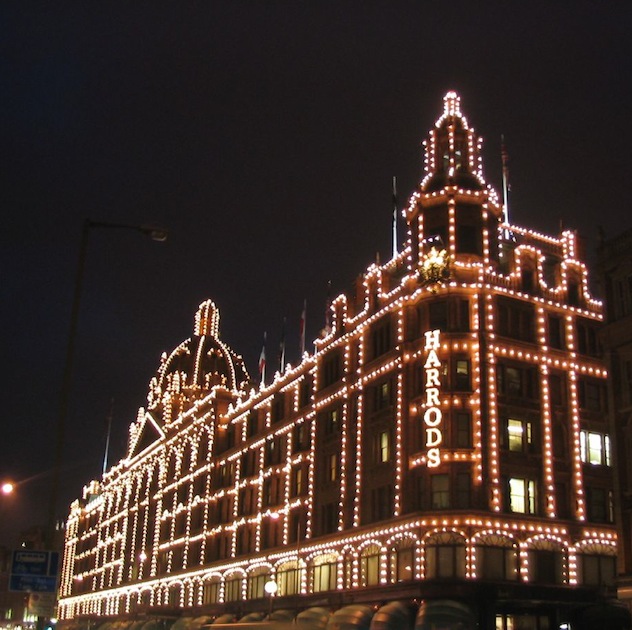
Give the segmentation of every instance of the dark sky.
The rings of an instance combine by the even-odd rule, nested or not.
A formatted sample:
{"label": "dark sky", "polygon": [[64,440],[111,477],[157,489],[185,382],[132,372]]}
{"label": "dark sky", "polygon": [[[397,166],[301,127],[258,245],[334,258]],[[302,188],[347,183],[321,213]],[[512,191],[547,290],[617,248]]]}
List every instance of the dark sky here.
{"label": "dark sky", "polygon": [[0,476],[24,481],[10,500],[0,496],[0,542],[13,542],[20,527],[46,520],[58,402],[82,220],[164,225],[170,232],[168,243],[156,244],[133,232],[93,231],[89,246],[68,427],[61,514],[87,481],[100,475],[109,402],[114,398],[113,457],[124,455],[127,428],[146,399],[147,385],[162,355],[191,334],[196,305],[211,297],[221,309],[221,334],[255,372],[263,331],[268,330],[268,356],[275,354],[284,315],[288,318],[288,358],[293,363],[298,355],[298,322],[303,298],[308,298],[308,341],[322,328],[328,279],[335,293],[346,289],[379,251],[385,260],[390,250],[391,176],[397,175],[403,202],[421,179],[421,141],[441,111],[444,92],[457,89],[469,121],[484,137],[485,176],[500,190],[500,135],[504,133],[510,158],[512,222],[555,233],[560,223],[578,229],[591,251],[599,224],[611,235],[632,226],[630,209],[632,80],[632,15],[626,2],[315,2],[26,2],[15,0],[0,5],[0,133],[2,406]]}

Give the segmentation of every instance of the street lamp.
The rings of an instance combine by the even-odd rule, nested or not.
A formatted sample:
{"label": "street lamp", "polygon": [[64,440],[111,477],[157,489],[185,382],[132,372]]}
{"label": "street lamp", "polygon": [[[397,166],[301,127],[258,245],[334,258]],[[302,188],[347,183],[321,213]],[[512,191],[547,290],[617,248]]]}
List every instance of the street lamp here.
{"label": "street lamp", "polygon": [[105,222],[86,219],[83,224],[75,281],[69,329],[57,420],[55,453],[52,484],[49,502],[49,517],[47,531],[48,543],[51,547],[54,541],[55,519],[59,490],[66,422],[72,379],[75,343],[85,267],[85,263],[90,231],[97,228],[137,231],[154,241],[163,242],[167,239],[168,231],[155,226]]}
{"label": "street lamp", "polygon": [[264,584],[264,591],[268,594],[269,598],[269,617],[272,613],[273,598],[277,592],[278,586],[275,580],[271,577],[269,581]]}
{"label": "street lamp", "polygon": [[6,481],[8,482],[3,482],[0,488],[1,493],[4,495],[8,495],[12,494],[15,488],[15,486],[12,482]]}

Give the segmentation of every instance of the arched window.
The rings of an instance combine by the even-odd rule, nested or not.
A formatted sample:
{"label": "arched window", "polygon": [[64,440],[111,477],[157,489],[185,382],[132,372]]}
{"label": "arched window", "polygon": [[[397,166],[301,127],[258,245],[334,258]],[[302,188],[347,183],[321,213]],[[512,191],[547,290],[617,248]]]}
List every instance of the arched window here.
{"label": "arched window", "polygon": [[169,587],[168,596],[168,602],[169,607],[181,607],[181,592],[182,588],[180,584],[179,584],[174,584]]}
{"label": "arched window", "polygon": [[247,582],[247,599],[256,599],[265,597],[265,592],[264,587],[265,583],[269,581],[271,576],[270,571],[267,567],[260,567],[255,569],[248,575]]}
{"label": "arched window", "polygon": [[412,539],[403,539],[398,541],[391,550],[390,561],[390,570],[391,582],[397,582],[410,580],[414,578],[415,556],[415,541]]}
{"label": "arched window", "polygon": [[317,556],[312,562],[310,568],[310,582],[312,585],[312,592],[319,592],[331,590],[335,590],[337,586],[338,556],[334,553]]}
{"label": "arched window", "polygon": [[611,584],[614,582],[616,575],[616,558],[614,552],[614,548],[609,546],[598,543],[591,543],[583,546],[580,551],[578,566],[580,573],[580,583],[593,586]]}
{"label": "arched window", "polygon": [[219,597],[220,577],[214,577],[204,581],[203,586],[202,601],[203,605],[216,603],[219,601]]}
{"label": "arched window", "polygon": [[371,544],[363,549],[360,556],[360,586],[364,587],[379,584],[380,580],[381,549],[379,545],[375,544]]}
{"label": "arched window", "polygon": [[566,582],[567,564],[566,554],[561,545],[553,541],[539,540],[533,542],[527,554],[529,571],[528,572],[530,582],[543,583],[562,584]]}
{"label": "arched window", "polygon": [[434,535],[429,538],[426,543],[425,562],[425,574],[427,579],[440,578],[465,578],[466,560],[465,538],[454,532],[443,532]]}
{"label": "arched window", "polygon": [[494,580],[518,580],[518,551],[514,542],[508,537],[496,535],[490,535],[479,538],[476,544],[476,575],[480,578]]}
{"label": "arched window", "polygon": [[234,574],[226,578],[225,586],[224,601],[226,602],[233,601],[237,601],[242,599],[242,576],[239,574]]}
{"label": "arched window", "polygon": [[300,590],[301,572],[295,560],[281,565],[277,571],[276,576],[276,580],[278,587],[278,595],[282,596],[287,595],[298,594]]}

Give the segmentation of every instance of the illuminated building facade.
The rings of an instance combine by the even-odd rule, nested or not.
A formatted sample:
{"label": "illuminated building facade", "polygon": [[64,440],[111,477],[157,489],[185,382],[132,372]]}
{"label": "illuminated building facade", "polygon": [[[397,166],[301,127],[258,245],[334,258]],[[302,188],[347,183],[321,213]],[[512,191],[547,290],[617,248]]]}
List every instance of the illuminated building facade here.
{"label": "illuminated building facade", "polygon": [[614,581],[616,548],[610,438],[606,409],[606,373],[597,344],[603,306],[590,295],[586,265],[579,259],[574,232],[551,236],[503,223],[503,208],[482,175],[481,143],[461,112],[459,97],[451,92],[444,97],[444,110],[426,141],[425,175],[404,213],[408,228],[406,248],[386,264],[370,266],[358,280],[354,294],[340,294],[331,304],[330,324],[297,366],[289,366],[264,387],[253,387],[241,359],[219,340],[219,312],[211,301],[202,304],[196,316],[195,334],[164,358],[149,388],[148,402],[130,428],[128,454],[72,505],[67,525],[59,608],[61,619],[92,615],[121,616],[148,609],[242,614],[268,609],[264,585],[272,579],[278,585],[274,608],[301,609],[311,605],[335,609],[351,602],[372,606],[390,601],[455,600],[484,628],[553,628],[570,619]]}

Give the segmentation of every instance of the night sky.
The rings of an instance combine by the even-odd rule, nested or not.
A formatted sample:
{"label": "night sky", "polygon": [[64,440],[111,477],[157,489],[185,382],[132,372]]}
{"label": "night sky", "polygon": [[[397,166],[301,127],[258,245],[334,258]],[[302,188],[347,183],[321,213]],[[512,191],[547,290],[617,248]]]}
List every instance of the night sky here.
{"label": "night sky", "polygon": [[347,289],[377,255],[389,259],[391,236],[391,177],[397,175],[402,205],[422,178],[421,142],[441,111],[444,92],[456,89],[469,122],[484,138],[485,177],[500,191],[500,136],[504,133],[510,160],[512,222],[555,234],[561,225],[578,229],[588,252],[594,250],[598,225],[610,236],[631,227],[632,103],[632,14],[625,2],[480,3],[464,2],[94,2],[11,2],[0,5],[0,196],[2,211],[0,262],[2,375],[0,477],[23,481],[12,498],[0,497],[0,543],[14,544],[20,528],[46,521],[59,396],[80,236],[83,219],[165,226],[170,231],[167,243],[154,243],[135,232],[94,230],[89,245],[66,444],[60,517],[90,479],[100,477],[110,401],[114,398],[112,458],[124,456],[128,426],[146,400],[147,385],[162,355],[191,334],[197,304],[211,297],[221,310],[220,336],[243,357],[254,376],[264,330],[268,332],[268,361],[277,353],[283,317],[287,317],[287,359],[298,358],[300,310],[307,298],[307,341],[315,338],[323,324],[328,279],[335,294]]}

